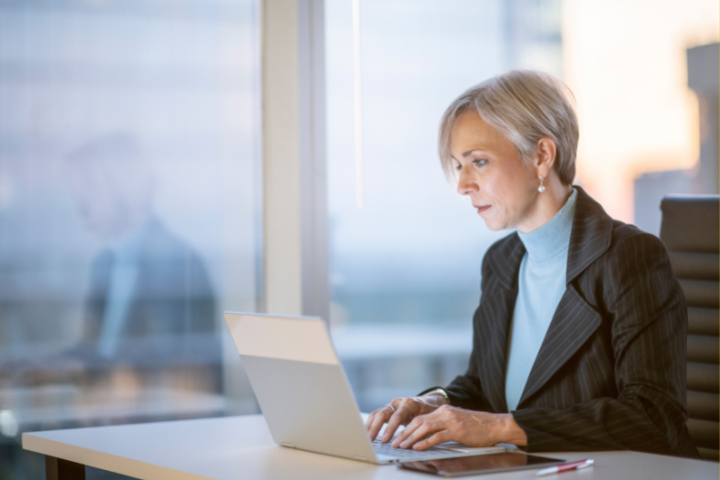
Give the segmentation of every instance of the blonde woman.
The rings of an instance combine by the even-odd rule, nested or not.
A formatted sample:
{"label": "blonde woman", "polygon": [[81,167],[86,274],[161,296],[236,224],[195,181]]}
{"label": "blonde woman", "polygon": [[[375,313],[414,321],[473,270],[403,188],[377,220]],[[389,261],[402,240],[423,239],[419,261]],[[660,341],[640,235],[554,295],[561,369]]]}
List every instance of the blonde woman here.
{"label": "blonde woman", "polygon": [[[493,78],[463,93],[447,108],[440,126],[439,155],[446,173],[456,182],[458,194],[470,196],[473,207],[491,230],[511,229],[516,231],[495,243],[486,253],[482,267],[482,296],[474,317],[473,349],[467,371],[444,388],[434,387],[413,398],[398,398],[370,415],[366,426],[374,441],[384,423],[388,425],[381,440],[396,447],[423,450],[449,440],[477,446],[511,443],[533,451],[608,450],[625,449],[692,457],[699,457],[686,428],[685,380],[687,313],[683,293],[671,270],[667,252],[658,238],[611,218],[582,188],[573,185],[579,128],[568,88],[554,77],[537,71],[512,71]],[[400,424],[407,427],[393,439]]]}

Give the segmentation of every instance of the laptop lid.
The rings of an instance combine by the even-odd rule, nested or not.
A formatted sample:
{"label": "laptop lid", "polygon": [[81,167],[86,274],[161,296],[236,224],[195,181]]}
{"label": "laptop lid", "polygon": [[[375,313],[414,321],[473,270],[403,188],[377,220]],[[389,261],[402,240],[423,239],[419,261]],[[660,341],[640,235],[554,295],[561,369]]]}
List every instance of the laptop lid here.
{"label": "laptop lid", "polygon": [[378,461],[364,427],[358,407],[323,321],[319,318],[225,312],[224,316],[274,441],[279,444],[315,452],[369,461]]}

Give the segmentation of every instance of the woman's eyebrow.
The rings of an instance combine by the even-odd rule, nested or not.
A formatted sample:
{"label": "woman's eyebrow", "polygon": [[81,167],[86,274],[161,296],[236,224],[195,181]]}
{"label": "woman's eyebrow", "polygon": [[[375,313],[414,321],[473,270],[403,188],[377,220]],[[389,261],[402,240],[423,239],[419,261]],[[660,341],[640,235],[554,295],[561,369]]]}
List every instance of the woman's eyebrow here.
{"label": "woman's eyebrow", "polygon": [[482,151],[485,149],[481,148],[474,148],[463,153],[462,156],[465,157],[469,156],[472,153],[478,151]]}

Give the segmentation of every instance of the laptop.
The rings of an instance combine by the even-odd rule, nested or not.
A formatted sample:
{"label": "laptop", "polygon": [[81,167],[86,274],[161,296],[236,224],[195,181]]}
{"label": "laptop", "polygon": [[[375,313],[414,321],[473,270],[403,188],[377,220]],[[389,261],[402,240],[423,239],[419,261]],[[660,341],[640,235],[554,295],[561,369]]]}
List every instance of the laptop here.
{"label": "laptop", "polygon": [[224,317],[274,441],[281,446],[379,464],[439,459],[506,451],[503,447],[475,448],[452,442],[440,445],[421,452],[396,448],[369,439],[355,399],[324,323],[320,318],[225,312]]}

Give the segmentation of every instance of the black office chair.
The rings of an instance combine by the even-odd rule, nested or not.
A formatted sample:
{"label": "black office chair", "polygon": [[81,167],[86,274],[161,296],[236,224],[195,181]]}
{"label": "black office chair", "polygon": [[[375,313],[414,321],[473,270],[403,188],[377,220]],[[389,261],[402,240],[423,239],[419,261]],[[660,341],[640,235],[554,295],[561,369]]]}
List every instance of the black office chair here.
{"label": "black office chair", "polygon": [[687,303],[689,323],[687,343],[687,396],[689,415],[687,426],[703,458],[718,461],[719,453],[719,413],[720,407],[719,384],[720,373],[719,364],[720,286],[719,279],[720,253],[719,196],[668,196],[661,201],[662,221],[660,237],[668,249],[673,269],[683,289]]}

